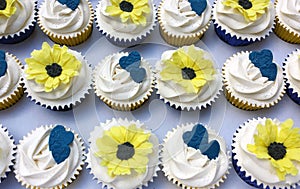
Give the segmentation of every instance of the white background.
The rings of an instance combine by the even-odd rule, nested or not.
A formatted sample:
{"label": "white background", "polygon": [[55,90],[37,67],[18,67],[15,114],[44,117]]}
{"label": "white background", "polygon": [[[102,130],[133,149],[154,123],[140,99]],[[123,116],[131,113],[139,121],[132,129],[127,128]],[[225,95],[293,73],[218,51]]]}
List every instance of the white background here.
{"label": "white background", "polygon": [[[92,91],[80,105],[73,110],[65,112],[57,112],[46,109],[34,104],[26,95],[14,106],[6,110],[0,112],[0,123],[7,128],[14,138],[17,145],[22,137],[32,130],[42,125],[53,124],[62,124],[73,129],[81,135],[84,140],[87,147],[87,140],[92,129],[101,122],[114,117],[118,117],[138,119],[144,122],[159,138],[161,142],[167,132],[181,123],[190,122],[200,122],[208,125],[218,131],[226,140],[228,149],[230,150],[232,136],[238,126],[247,120],[258,117],[266,117],[277,118],[282,121],[288,118],[292,118],[298,128],[300,124],[300,107],[291,101],[287,95],[275,106],[269,109],[254,111],[243,111],[229,104],[222,93],[211,107],[198,111],[193,111],[189,112],[176,110],[170,107],[159,100],[157,95],[153,93],[150,99],[142,107],[135,111],[131,112],[123,112],[113,111],[97,98]],[[233,47],[225,43],[218,38],[215,33],[212,24],[202,40],[196,45],[207,49],[212,53],[220,70],[225,60],[234,53],[244,50],[244,51],[259,50],[267,48],[273,51],[274,55],[274,61],[281,65],[287,54],[299,47],[299,45],[288,44],[280,39],[273,33],[267,39],[245,47]],[[123,50],[121,48],[111,45],[100,33],[95,26],[92,35],[87,41],[80,45],[71,48],[82,53],[93,67],[106,55]],[[42,42],[46,41],[53,44],[41,31],[37,26],[34,32],[26,41],[17,44],[9,45],[0,44],[0,49],[7,51],[15,55],[25,64],[24,58],[30,57],[30,53],[35,49],[41,49]],[[150,63],[154,65],[155,61],[159,59],[161,54],[164,50],[173,48],[164,43],[156,27],[154,32],[145,42],[154,44],[146,44],[134,48],[140,51],[143,57],[148,59]],[[68,188],[74,189],[87,188],[85,189],[101,188],[89,173],[85,165],[80,175]],[[225,183],[220,186],[221,189],[232,189],[239,188],[248,189],[252,188],[245,183],[240,179],[232,168]],[[178,188],[166,180],[162,172],[159,170],[158,175],[149,186],[143,188],[160,189],[167,189]],[[15,178],[14,173],[10,173],[7,179],[0,183],[0,188],[11,189],[22,188]],[[95,9],[97,1],[93,0],[92,3]]]}

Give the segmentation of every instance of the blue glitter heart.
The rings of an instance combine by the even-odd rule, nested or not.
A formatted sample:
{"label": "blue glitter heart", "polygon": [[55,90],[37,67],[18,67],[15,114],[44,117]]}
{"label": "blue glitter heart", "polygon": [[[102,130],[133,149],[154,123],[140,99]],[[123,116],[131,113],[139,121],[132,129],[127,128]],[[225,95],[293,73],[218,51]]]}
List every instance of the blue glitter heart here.
{"label": "blue glitter heart", "polygon": [[198,124],[193,127],[192,131],[188,131],[184,133],[182,137],[183,137],[184,143],[188,145],[187,146],[191,147],[195,149],[199,149],[202,154],[207,156],[210,160],[217,158],[219,154],[220,150],[220,146],[218,142],[219,141],[213,140],[209,142],[208,141],[208,133],[206,129],[203,125],[199,124]]}
{"label": "blue glitter heart", "polygon": [[146,76],[146,71],[144,68],[140,67],[141,58],[140,54],[136,51],[132,51],[128,56],[124,56],[119,59],[119,64],[123,70],[124,69],[130,73],[130,77],[137,83],[141,83],[144,79]]}
{"label": "blue glitter heart", "polygon": [[7,65],[5,52],[1,50],[0,51],[0,77],[4,76],[6,73],[8,65],[7,67]]}
{"label": "blue glitter heart", "polygon": [[195,12],[196,12],[196,14],[200,16],[203,13],[207,6],[207,1],[205,0],[188,0],[191,5],[192,10]]}
{"label": "blue glitter heart", "polygon": [[66,5],[66,6],[74,11],[78,6],[80,2],[80,0],[58,0],[58,2],[64,5]]}
{"label": "blue glitter heart", "polygon": [[69,157],[70,152],[70,148],[69,145],[73,142],[74,138],[74,134],[72,132],[68,131],[66,131],[64,127],[60,125],[57,125],[51,130],[49,138],[49,148],[56,163],[59,164]]}
{"label": "blue glitter heart", "polygon": [[254,51],[249,54],[249,59],[255,66],[255,67],[259,68],[260,71],[263,77],[267,77],[269,81],[273,81],[276,79],[277,73],[277,68],[276,64],[273,63],[273,55],[271,51],[266,49],[265,49],[260,52]]}

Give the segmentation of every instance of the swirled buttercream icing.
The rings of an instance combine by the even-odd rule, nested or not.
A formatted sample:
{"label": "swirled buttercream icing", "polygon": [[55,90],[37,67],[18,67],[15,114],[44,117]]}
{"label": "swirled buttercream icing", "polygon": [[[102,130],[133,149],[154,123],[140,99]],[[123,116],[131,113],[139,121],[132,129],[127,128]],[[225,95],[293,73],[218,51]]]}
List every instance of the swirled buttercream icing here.
{"label": "swirled buttercream icing", "polygon": [[281,0],[277,0],[276,3],[276,14],[281,22],[287,27],[294,32],[299,34],[300,32],[300,1],[298,0],[293,0],[287,1]]}
{"label": "swirled buttercream icing", "polygon": [[[1,139],[0,148],[0,178],[6,178],[6,173],[10,171],[10,166],[14,165],[13,164],[12,161],[14,158],[15,148],[14,141],[8,133],[6,128],[2,127],[1,123],[0,126],[0,141]],[[1,179],[0,182],[1,184]]]}
{"label": "swirled buttercream icing", "polygon": [[[81,140],[77,134],[75,134],[73,142],[69,145],[70,149],[70,153],[67,159],[60,163],[56,163],[50,150],[49,149],[49,137],[53,126],[43,126],[38,128],[23,138],[18,146],[18,151],[16,159],[15,169],[16,175],[17,180],[23,184],[34,186],[40,188],[52,188],[66,186],[77,176],[82,168],[83,164],[83,144]],[[70,131],[70,128],[65,130]]]}
{"label": "swirled buttercream icing", "polygon": [[45,0],[41,6],[39,12],[39,18],[42,25],[48,30],[56,34],[67,35],[79,33],[85,29],[88,25],[90,21],[91,15],[92,14],[90,10],[89,3],[87,0],[80,0],[78,7],[74,10],[68,8],[66,4],[62,4],[57,0]]}
{"label": "swirled buttercream icing", "polygon": [[270,32],[273,26],[274,21],[275,17],[275,12],[274,8],[273,3],[270,3],[270,7],[265,10],[265,14],[263,14],[254,21],[246,21],[243,15],[235,9],[228,6],[223,5],[223,0],[217,0],[214,5],[213,12],[213,19],[216,24],[226,31],[226,33],[230,33],[231,35],[235,35],[243,39],[250,39],[250,38],[254,39],[264,37]]}
{"label": "swirled buttercream icing", "polygon": [[208,2],[207,5],[201,15],[199,15],[194,11],[192,10],[191,3],[187,0],[165,0],[162,4],[160,10],[160,14],[162,25],[166,31],[167,31],[175,35],[189,35],[200,32],[203,29],[207,26],[210,21],[211,17],[211,8]]}
{"label": "swirled buttercream icing", "polygon": [[177,127],[173,132],[169,132],[164,140],[162,152],[162,160],[163,170],[168,179],[176,181],[184,186],[194,188],[214,188],[214,186],[219,184],[219,183],[228,172],[227,171],[229,167],[229,159],[227,155],[225,142],[224,139],[217,135],[212,131],[207,129],[209,141],[216,140],[220,145],[220,151],[218,157],[214,159],[210,160],[207,155],[203,155],[200,150],[189,146],[184,142],[183,137],[183,133],[192,131],[195,124],[186,124],[188,125]]}
{"label": "swirled buttercream icing", "polygon": [[300,94],[300,52],[298,48],[297,50],[290,54],[286,59],[284,63],[286,64],[284,67],[284,71],[286,79],[287,77],[287,82],[288,82],[290,86],[288,87],[293,89],[293,92],[298,92],[296,93]]}
{"label": "swirled buttercream icing", "polygon": [[138,121],[131,121],[120,119],[116,120],[115,118],[111,120],[105,122],[107,123],[101,123],[101,126],[96,126],[92,132],[91,132],[89,140],[90,144],[90,148],[87,157],[88,167],[91,171],[89,172],[94,175],[97,180],[102,183],[102,186],[107,186],[107,188],[118,188],[127,189],[138,188],[142,188],[143,185],[146,186],[148,185],[148,182],[152,182],[154,176],[157,176],[158,167],[159,147],[159,142],[157,137],[152,133],[150,134],[149,141],[152,145],[152,152],[147,156],[149,160],[145,169],[145,172],[141,173],[136,173],[138,172],[132,170],[130,174],[118,175],[112,177],[108,175],[108,168],[101,165],[102,159],[94,154],[98,152],[97,142],[96,141],[103,136],[105,131],[107,131],[113,127],[118,126],[130,127],[130,125],[134,125],[138,128],[142,128],[145,132],[150,133],[150,131],[147,131],[144,124]]}

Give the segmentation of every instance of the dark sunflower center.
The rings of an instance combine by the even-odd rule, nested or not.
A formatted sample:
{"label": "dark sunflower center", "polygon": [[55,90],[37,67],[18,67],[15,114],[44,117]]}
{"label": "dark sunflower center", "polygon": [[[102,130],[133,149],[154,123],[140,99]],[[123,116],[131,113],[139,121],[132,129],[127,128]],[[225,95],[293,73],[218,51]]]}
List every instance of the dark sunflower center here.
{"label": "dark sunflower center", "polygon": [[241,6],[245,9],[250,9],[252,6],[252,2],[251,4],[250,0],[239,0],[238,3],[240,6]]}
{"label": "dark sunflower center", "polygon": [[47,73],[50,77],[55,77],[60,76],[62,72],[62,68],[59,64],[55,63],[54,63],[50,65],[47,65],[45,69],[46,69]]}
{"label": "dark sunflower center", "polygon": [[133,157],[135,153],[135,151],[134,146],[130,143],[129,142],[125,142],[125,143],[118,145],[117,156],[118,159],[123,160],[127,160]]}
{"label": "dark sunflower center", "polygon": [[196,77],[195,71],[193,69],[185,67],[185,68],[182,69],[182,78],[187,80],[191,80]]}
{"label": "dark sunflower center", "polygon": [[7,4],[6,0],[0,0],[0,10],[5,10],[5,9],[7,5]]}
{"label": "dark sunflower center", "polygon": [[126,1],[122,1],[119,5],[120,9],[125,12],[132,12],[132,11],[134,7],[132,3]]}
{"label": "dark sunflower center", "polygon": [[281,143],[274,142],[272,143],[268,146],[268,153],[272,158],[276,160],[283,159],[286,153],[286,147]]}

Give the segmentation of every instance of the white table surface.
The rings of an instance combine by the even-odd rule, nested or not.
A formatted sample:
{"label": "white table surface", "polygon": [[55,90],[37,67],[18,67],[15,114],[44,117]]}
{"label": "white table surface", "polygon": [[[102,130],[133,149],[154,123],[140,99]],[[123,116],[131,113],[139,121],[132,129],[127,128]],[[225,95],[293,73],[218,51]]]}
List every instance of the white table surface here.
{"label": "white table surface", "polygon": [[[92,90],[84,101],[77,107],[71,111],[63,112],[57,112],[46,109],[34,104],[26,95],[15,105],[6,110],[0,111],[0,123],[7,128],[14,138],[17,145],[22,137],[32,130],[42,125],[53,124],[62,124],[73,129],[83,137],[86,147],[88,147],[87,141],[90,133],[96,125],[114,117],[118,117],[142,120],[158,136],[161,142],[167,132],[177,125],[182,123],[191,122],[200,122],[208,125],[218,131],[225,138],[229,151],[231,142],[232,136],[238,126],[247,120],[258,117],[266,117],[277,118],[282,121],[288,118],[292,118],[298,128],[300,124],[300,106],[296,105],[286,94],[276,106],[271,108],[257,111],[245,111],[237,108],[228,103],[223,94],[223,92],[211,107],[198,111],[180,111],[172,108],[162,102],[154,92],[150,99],[140,108],[132,112],[123,112],[115,111],[109,108],[94,95]],[[209,29],[197,46],[205,48],[213,54],[220,71],[224,61],[234,53],[244,50],[260,50],[266,48],[273,50],[275,62],[281,65],[287,54],[300,46],[287,43],[278,38],[275,34],[271,34],[267,39],[245,47],[233,47],[225,43],[218,38],[215,33],[212,24]],[[71,48],[82,53],[93,67],[103,58],[107,55],[124,49],[111,45],[100,33],[95,26],[92,35],[87,41],[80,45]],[[24,63],[25,58],[29,57],[31,52],[35,49],[41,49],[42,42],[46,41],[53,45],[53,43],[37,26],[34,32],[26,41],[17,44],[9,45],[0,44],[0,49],[11,52],[15,55]],[[158,26],[155,30],[142,46],[138,46],[134,48],[141,52],[142,56],[148,59],[150,63],[154,65],[164,50],[174,48],[169,46],[162,40],[158,31]],[[101,188],[89,173],[85,165],[80,175],[68,188],[71,189],[86,189]],[[240,179],[232,168],[227,180],[218,188],[223,189],[238,189],[236,188],[248,189],[252,188]],[[161,189],[172,189],[178,188],[167,180],[160,170],[158,175],[148,187],[142,188]],[[23,188],[17,181],[13,172],[0,184],[0,188],[10,189]],[[98,1],[92,0],[94,9]],[[159,0],[154,1],[157,4]],[[214,0],[210,0],[211,4]]]}

